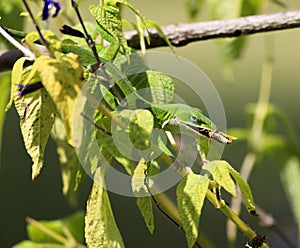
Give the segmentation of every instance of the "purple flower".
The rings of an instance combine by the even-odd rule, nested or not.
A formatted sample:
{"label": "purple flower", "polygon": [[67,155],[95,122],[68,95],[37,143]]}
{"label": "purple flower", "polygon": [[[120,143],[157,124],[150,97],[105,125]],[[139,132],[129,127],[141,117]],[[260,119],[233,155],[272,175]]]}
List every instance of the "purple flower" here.
{"label": "purple flower", "polygon": [[61,10],[60,3],[53,0],[44,0],[45,2],[42,13],[42,18],[43,20],[47,20],[49,18],[50,14],[50,11],[54,5],[55,8],[55,12],[52,17],[53,17],[53,18],[57,16],[60,10]]}

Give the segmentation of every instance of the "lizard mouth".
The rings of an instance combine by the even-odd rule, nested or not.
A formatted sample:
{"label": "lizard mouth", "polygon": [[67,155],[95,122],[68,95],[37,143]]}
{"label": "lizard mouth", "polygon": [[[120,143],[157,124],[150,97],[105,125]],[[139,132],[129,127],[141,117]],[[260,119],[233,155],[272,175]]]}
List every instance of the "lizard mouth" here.
{"label": "lizard mouth", "polygon": [[183,121],[177,118],[178,117],[171,118],[173,119],[168,120],[163,123],[162,128],[167,125],[171,125],[178,126],[183,132],[187,132],[193,134],[215,140],[220,143],[224,144],[228,144],[232,143],[232,141],[236,139],[236,137],[228,135],[222,132],[206,127],[202,127],[198,125],[188,122]]}

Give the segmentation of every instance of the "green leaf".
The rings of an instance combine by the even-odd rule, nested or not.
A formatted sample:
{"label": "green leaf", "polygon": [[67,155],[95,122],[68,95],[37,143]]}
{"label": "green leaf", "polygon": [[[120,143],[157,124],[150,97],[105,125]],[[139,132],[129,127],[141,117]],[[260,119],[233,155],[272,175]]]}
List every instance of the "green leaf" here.
{"label": "green leaf", "polygon": [[124,35],[122,27],[122,20],[120,11],[119,7],[108,5],[110,6],[99,6],[101,5],[96,6],[92,5],[91,7],[90,5],[90,11],[97,21],[99,25],[99,31],[102,37],[106,40],[111,43],[119,43],[119,44],[124,50],[127,54],[130,50],[127,44],[127,41]]}
{"label": "green leaf", "polygon": [[229,165],[226,161],[220,160],[217,161],[212,161],[208,163],[203,165],[203,169],[209,171],[216,182],[228,192],[232,195],[236,197],[236,187],[234,182],[230,175]]}
{"label": "green leaf", "polygon": [[[300,180],[299,182],[300,174],[300,166],[299,159],[296,157],[290,157],[281,171],[280,175],[283,182],[283,186],[284,188],[291,205],[292,210],[294,214],[295,220],[299,227],[300,223],[300,200],[299,196],[300,192]],[[300,230],[298,230],[298,243],[300,238],[299,233],[300,235]]]}
{"label": "green leaf", "polygon": [[[134,165],[130,159],[132,158],[132,148],[128,144],[123,142],[121,137],[126,136],[123,138],[128,139],[127,132],[117,127],[117,129],[113,131],[114,135],[114,139],[111,135],[108,135],[100,131],[96,132],[96,137],[99,147],[101,154],[105,155],[105,160],[110,161],[112,160],[112,157],[121,164],[129,175],[132,175],[134,169]],[[110,131],[111,126],[111,122],[112,121],[105,117],[96,122],[96,123],[102,127],[106,130]],[[92,153],[92,149],[88,149],[84,148],[85,149],[80,149],[86,153],[86,149],[88,151],[87,155],[90,157],[93,157]],[[90,136],[86,136],[87,138],[83,147],[89,147]],[[126,151],[125,156],[119,151]],[[121,116],[115,115],[117,119]],[[98,160],[97,162],[96,164],[98,164]]]}
{"label": "green leaf", "polygon": [[226,163],[231,175],[232,175],[238,185],[240,189],[246,206],[249,213],[253,215],[254,215],[256,210],[254,200],[250,186],[248,184],[240,174],[228,163],[224,161]]}
{"label": "green leaf", "polygon": [[106,3],[107,5],[111,5],[116,6],[119,4],[123,5],[127,7],[139,18],[140,18],[141,22],[144,23],[144,19],[145,19],[143,15],[132,5],[127,1],[125,0],[107,0]]}
{"label": "green leaf", "polygon": [[20,117],[20,125],[26,149],[28,153],[31,157],[33,162],[32,169],[32,179],[34,179],[38,176],[43,165],[44,153],[47,142],[54,122],[55,116],[55,107],[52,100],[44,88],[42,89],[26,95],[22,97],[15,97],[15,103],[16,109]]}
{"label": "green leaf", "polygon": [[147,88],[147,91],[141,90],[140,94],[146,99],[156,104],[164,104],[169,103],[173,101],[174,87],[174,83],[172,78],[167,75],[157,71],[149,70],[144,71],[146,72],[140,73],[136,73],[128,77],[132,85],[133,85],[138,89],[142,89]]}
{"label": "green leaf", "polygon": [[152,200],[150,196],[145,196],[143,197],[137,197],[136,200],[137,201],[137,205],[144,219],[146,225],[150,233],[153,234],[155,226],[154,223],[154,218],[152,204]]}
{"label": "green leaf", "polygon": [[106,102],[111,108],[111,109],[116,110],[115,97],[104,85],[100,84],[100,90],[102,94],[102,95]]}
{"label": "green leaf", "polygon": [[172,50],[174,53],[173,47],[167,36],[165,34],[160,26],[155,22],[151,20],[144,20],[144,25],[145,23],[146,28],[154,28],[167,44]]}
{"label": "green leaf", "polygon": [[[84,212],[80,211],[66,218],[56,220],[44,221],[38,221],[39,225],[42,225],[42,229],[38,226],[33,223],[27,225],[27,229],[28,235],[31,241],[38,243],[45,243],[60,244],[61,242],[54,237],[51,232],[56,234],[56,235],[64,238],[71,243],[71,237],[76,240],[76,242],[80,243],[84,243]],[[68,237],[66,230],[72,236]]]}
{"label": "green leaf", "polygon": [[65,248],[65,245],[54,244],[38,243],[26,240],[24,241],[23,241],[19,243],[18,244],[13,246],[13,248]]}
{"label": "green leaf", "polygon": [[[143,109],[142,110],[138,110],[130,111],[131,112],[129,117],[131,122],[130,121],[129,132],[129,136],[131,140],[133,145],[137,147],[140,150],[144,150],[150,147],[150,135],[153,129],[154,125],[154,119],[152,114],[149,110]],[[128,111],[124,110],[126,111],[122,111],[121,115]]]}
{"label": "green leaf", "polygon": [[87,203],[87,208],[85,222],[85,236],[88,247],[118,248],[125,247],[122,238],[115,221],[111,207],[109,199],[108,194],[105,188],[104,175],[106,165],[102,165],[101,168],[97,168],[95,174],[94,178],[94,182],[91,193],[89,199]]}
{"label": "green leaf", "polygon": [[108,0],[107,3],[110,4],[117,5],[117,3],[121,4],[127,7],[132,11],[142,20],[144,19],[143,15],[132,5],[127,1],[125,0]]}
{"label": "green leaf", "polygon": [[147,189],[145,185],[145,172],[146,172],[148,168],[147,164],[144,159],[141,159],[137,165],[134,171],[131,182],[133,193],[136,197],[138,197],[148,195],[148,193]]}
{"label": "green leaf", "polygon": [[161,151],[167,155],[171,157],[174,157],[173,153],[170,151],[166,144],[167,144],[167,137],[165,132],[161,129],[154,129],[151,135],[152,135],[152,139],[151,139],[154,144],[157,145],[160,150]]}
{"label": "green leaf", "polygon": [[72,53],[77,54],[80,58],[80,60],[85,67],[86,67],[97,62],[92,52],[81,47],[75,46],[76,45],[65,44],[63,41],[62,44],[61,51],[64,53]]}
{"label": "green leaf", "polygon": [[179,214],[182,221],[183,229],[185,230],[187,242],[189,248],[193,247],[197,239],[198,235],[198,227],[202,208],[208,188],[209,184],[209,180],[207,176],[204,176],[192,174],[189,174],[183,178],[180,182],[177,187],[176,193],[177,197],[177,202]]}
{"label": "green leaf", "polygon": [[136,199],[138,207],[144,219],[146,225],[150,233],[152,234],[154,230],[154,219],[152,205],[152,201],[150,196],[148,196],[149,193],[145,185],[145,171],[149,169],[148,168],[147,164],[144,160],[140,160],[133,173],[131,185],[132,183],[132,187],[133,193],[137,198]]}
{"label": "green leaf", "polygon": [[157,71],[148,70],[146,73],[147,75],[147,80],[151,90],[152,102],[158,104],[163,104],[172,102],[173,100],[174,87],[174,83],[172,79],[167,75]]}
{"label": "green leaf", "polygon": [[149,110],[143,109],[139,109],[135,110],[123,110],[119,113],[116,113],[116,117],[120,116],[122,121],[125,125],[125,128],[119,127],[116,123],[112,122],[112,129],[114,144],[117,150],[127,158],[131,159],[133,154],[132,153],[134,148],[135,152],[140,158],[144,158],[148,160],[153,153],[153,149],[151,149],[150,136],[153,129],[154,123],[154,119],[152,114]]}
{"label": "green leaf", "polygon": [[[63,123],[59,118],[56,118],[53,130],[53,135],[56,142],[57,148],[58,157],[60,162],[61,168],[61,174],[63,186],[63,193],[67,198],[71,206],[77,206],[77,196],[78,192],[76,190],[81,182],[76,181],[79,173],[83,174],[84,173],[75,151],[74,147],[69,145],[67,139]],[[80,178],[83,179],[83,176]]]}
{"label": "green leaf", "polygon": [[79,62],[78,56],[74,54],[66,54],[68,55],[63,55],[58,59],[51,58],[46,56],[41,56],[37,59],[35,63],[37,67],[43,84],[49,94],[53,100],[60,114],[63,121],[67,136],[68,141],[70,145],[73,145],[73,139],[72,141],[73,133],[73,121],[74,109],[77,96],[80,90],[82,77],[82,68]]}
{"label": "green leaf", "polygon": [[201,137],[198,142],[199,148],[199,154],[203,162],[204,161],[207,159],[208,152],[210,151],[210,140]]}

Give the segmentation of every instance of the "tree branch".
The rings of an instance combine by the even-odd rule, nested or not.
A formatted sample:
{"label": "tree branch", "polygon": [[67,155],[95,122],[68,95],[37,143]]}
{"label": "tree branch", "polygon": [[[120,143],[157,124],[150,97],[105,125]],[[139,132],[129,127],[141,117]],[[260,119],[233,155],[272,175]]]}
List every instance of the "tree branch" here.
{"label": "tree branch", "polygon": [[[192,42],[217,38],[234,37],[258,33],[281,30],[300,27],[300,10],[293,10],[291,11],[281,12],[277,13],[243,17],[234,19],[210,21],[186,24],[173,24],[162,27],[164,32],[170,41],[172,45],[177,47],[186,45]],[[22,55],[14,50],[13,50],[0,54],[0,72],[12,67],[17,58]],[[155,29],[150,29],[150,43],[147,48],[167,46],[167,44]],[[136,31],[132,31],[124,33],[129,46],[136,49],[140,48],[139,38]]]}
{"label": "tree branch", "polygon": [[[173,46],[184,46],[192,42],[217,38],[234,37],[258,33],[281,30],[300,27],[300,10],[294,10],[290,11],[282,12],[277,13],[243,17],[234,19],[210,21],[186,24],[173,24],[163,27],[161,27]],[[150,28],[150,44],[147,48],[151,48],[163,46],[167,46],[166,43],[156,30]],[[136,31],[133,31],[124,33],[130,47],[137,49],[139,49],[139,40]]]}

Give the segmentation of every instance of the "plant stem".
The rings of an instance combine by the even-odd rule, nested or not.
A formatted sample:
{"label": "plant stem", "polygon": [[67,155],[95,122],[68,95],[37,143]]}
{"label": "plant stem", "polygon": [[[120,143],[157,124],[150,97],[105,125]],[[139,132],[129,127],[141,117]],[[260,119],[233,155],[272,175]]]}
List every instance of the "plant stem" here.
{"label": "plant stem", "polygon": [[35,27],[39,35],[40,39],[42,43],[46,48],[51,56],[52,57],[54,57],[54,55],[50,49],[48,43],[45,39],[44,36],[43,36],[40,28],[32,13],[26,0],[22,0],[25,7],[30,16]]}
{"label": "plant stem", "polygon": [[68,243],[68,239],[56,233],[50,229],[45,226],[41,223],[32,218],[28,217],[26,219],[27,223],[35,227],[43,232],[49,236],[56,240],[64,245],[67,245]]}
{"label": "plant stem", "polygon": [[[206,197],[215,207],[220,209],[220,211],[232,221],[248,238],[252,240],[253,239],[257,236],[255,232],[244,222],[239,218],[239,216],[234,213],[224,202],[225,201],[218,201],[215,195],[215,194],[210,191],[207,191]],[[269,247],[266,243],[264,243],[260,246],[265,248]]]}

